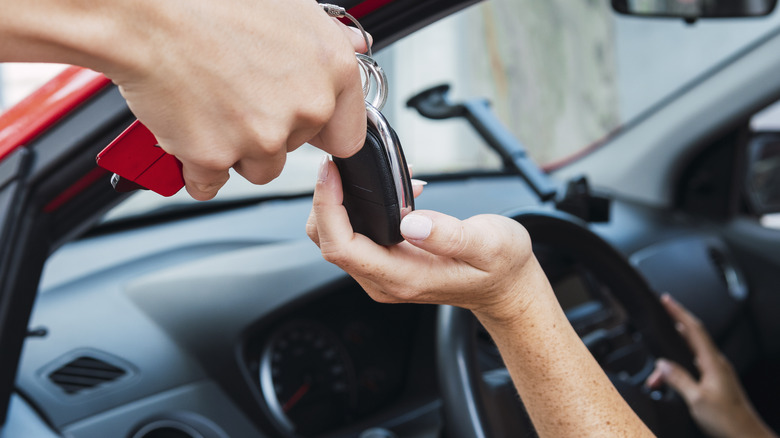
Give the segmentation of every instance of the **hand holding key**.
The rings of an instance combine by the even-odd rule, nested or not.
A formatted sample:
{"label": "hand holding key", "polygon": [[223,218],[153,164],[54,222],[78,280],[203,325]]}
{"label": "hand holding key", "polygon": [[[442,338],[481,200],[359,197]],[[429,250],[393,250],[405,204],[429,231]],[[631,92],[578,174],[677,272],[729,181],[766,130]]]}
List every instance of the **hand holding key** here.
{"label": "hand holding key", "polygon": [[[366,80],[362,89],[367,117],[365,142],[358,152],[348,158],[335,158],[336,163],[343,175],[345,192],[344,203],[356,232],[362,233],[381,245],[393,245],[403,240],[399,230],[402,217],[414,209],[412,190],[409,173],[398,137],[380,111],[386,100],[388,89],[384,72],[371,56],[369,37],[357,20],[338,5],[320,4],[324,11],[332,17],[348,17],[358,28],[365,44],[367,55],[356,53],[357,63]],[[146,187],[164,196],[172,196],[185,184],[188,165],[165,151],[152,133],[142,124],[136,121],[97,156],[98,165],[115,173],[112,183],[117,191],[127,191]],[[240,171],[238,164],[232,166]]]}
{"label": "hand holding key", "polygon": [[[159,54],[152,53],[143,69],[131,72],[110,70],[106,72],[119,86],[131,109],[154,134],[163,150],[176,156],[183,164],[183,175],[189,194],[199,200],[211,199],[228,179],[228,169],[232,167],[247,180],[256,184],[265,184],[278,176],[284,166],[287,153],[308,142],[338,156],[350,156],[363,144],[365,115],[358,71],[355,67],[353,51],[364,49],[363,39],[340,23],[328,17],[316,3],[310,0],[295,0],[282,2],[262,2],[240,1],[241,5],[228,9],[218,1],[187,8],[188,15],[194,15],[196,23],[178,24],[175,34],[163,40]],[[199,43],[184,47],[174,42],[185,32]],[[237,13],[231,24],[222,23],[215,29],[217,21],[234,8]]]}
{"label": "hand holding key", "polygon": [[253,183],[265,183],[276,177],[284,166],[287,153],[307,141],[336,156],[350,156],[362,146],[365,130],[365,111],[358,70],[354,61],[354,51],[365,52],[364,38],[326,14],[314,0],[179,0],[161,1],[116,0],[102,2],[45,0],[30,1],[0,0],[0,62],[57,62],[83,66],[104,73],[116,83],[134,113],[153,132],[163,149],[181,159],[188,190],[195,199],[211,199],[227,179],[230,166]]}

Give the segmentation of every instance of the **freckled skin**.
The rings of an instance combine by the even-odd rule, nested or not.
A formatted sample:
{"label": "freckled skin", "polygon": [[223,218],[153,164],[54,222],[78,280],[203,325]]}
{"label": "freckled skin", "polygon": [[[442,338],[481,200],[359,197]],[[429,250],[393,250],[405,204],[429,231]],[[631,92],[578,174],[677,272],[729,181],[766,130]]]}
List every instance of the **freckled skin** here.
{"label": "freckled skin", "polygon": [[573,436],[619,436],[640,437],[653,435],[627,405],[567,321],[546,278],[537,263],[533,263],[526,277],[532,279],[525,286],[534,290],[536,298],[527,309],[512,320],[496,320],[489,315],[475,312],[496,343],[509,370],[517,389],[540,436],[556,437]]}

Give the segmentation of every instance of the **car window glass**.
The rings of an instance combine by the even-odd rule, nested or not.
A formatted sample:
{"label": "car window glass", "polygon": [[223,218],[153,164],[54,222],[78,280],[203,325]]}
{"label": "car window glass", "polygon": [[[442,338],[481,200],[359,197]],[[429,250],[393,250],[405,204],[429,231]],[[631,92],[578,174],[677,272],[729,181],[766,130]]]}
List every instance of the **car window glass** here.
{"label": "car window glass", "polygon": [[0,113],[11,107],[59,73],[68,66],[60,64],[20,63],[0,63]]}
{"label": "car window glass", "polygon": [[700,21],[691,25],[677,19],[644,19],[613,14],[608,2],[587,2],[519,0],[494,0],[478,5],[409,36],[378,55],[388,72],[393,88],[387,112],[399,130],[409,138],[406,143],[416,167],[435,168],[437,162],[450,169],[467,160],[483,165],[482,156],[475,156],[474,138],[434,123],[423,122],[403,106],[406,98],[429,86],[444,82],[453,85],[452,96],[460,98],[485,97],[491,101],[500,118],[526,146],[536,161],[543,165],[554,163],[599,142],[622,125],[632,122],[685,86],[734,56],[780,26],[780,12],[763,18]]}

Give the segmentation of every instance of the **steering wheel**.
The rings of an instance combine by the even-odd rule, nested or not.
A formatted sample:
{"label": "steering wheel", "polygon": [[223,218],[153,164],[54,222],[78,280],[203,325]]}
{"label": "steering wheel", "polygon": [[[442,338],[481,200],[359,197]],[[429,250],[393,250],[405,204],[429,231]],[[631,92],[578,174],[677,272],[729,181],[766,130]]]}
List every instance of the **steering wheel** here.
{"label": "steering wheel", "polygon": [[[646,281],[617,250],[590,230],[587,224],[575,217],[559,212],[528,212],[512,216],[529,231],[538,258],[541,247],[554,256],[570,260],[600,285],[597,299],[603,310],[620,320],[616,329],[578,332],[621,394],[640,417],[659,436],[701,436],[681,398],[671,391],[648,391],[642,384],[652,370],[655,358],[664,357],[676,361],[689,370],[694,376],[698,376],[690,349],[675,329],[673,322]],[[470,438],[536,435],[521,406],[514,406],[517,395],[505,370],[484,375],[477,362],[477,335],[479,324],[468,310],[441,305],[438,316],[437,339],[437,357],[444,412],[445,436],[452,438]],[[501,411],[511,411],[509,415],[501,415]],[[560,303],[562,295],[556,290]],[[543,268],[549,269],[540,258]]]}

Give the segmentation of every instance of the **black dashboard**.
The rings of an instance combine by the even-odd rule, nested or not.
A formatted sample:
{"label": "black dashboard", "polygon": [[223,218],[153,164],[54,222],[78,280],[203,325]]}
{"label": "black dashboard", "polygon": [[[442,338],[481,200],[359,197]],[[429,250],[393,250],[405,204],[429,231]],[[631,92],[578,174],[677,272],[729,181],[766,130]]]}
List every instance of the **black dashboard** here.
{"label": "black dashboard", "polygon": [[246,355],[248,367],[262,393],[262,405],[277,430],[286,435],[316,436],[356,424],[382,422],[382,413],[435,402],[437,395],[432,339],[436,311],[432,306],[400,305],[387,306],[374,302],[354,282],[346,281],[336,292],[300,306],[294,307],[248,341]]}
{"label": "black dashboard", "polygon": [[[27,339],[17,382],[18,393],[53,427],[74,438],[107,436],[149,438],[164,428],[203,437],[298,436],[355,436],[376,427],[392,430],[397,436],[434,437],[441,431],[440,400],[435,357],[435,306],[385,305],[373,302],[340,270],[325,262],[303,231],[311,199],[276,200],[248,207],[88,237],[63,247],[48,261],[30,326],[45,328],[47,335]],[[755,355],[744,354],[746,340],[752,335],[738,315],[748,289],[726,245],[715,235],[661,212],[624,202],[614,202],[612,222],[592,227],[637,266],[656,291],[668,291],[699,314],[738,366],[747,366]],[[627,317],[604,299],[608,282],[574,258],[562,257],[550,246],[536,250],[573,324],[583,335],[621,325]],[[518,177],[492,176],[433,182],[417,205],[464,218],[480,212],[504,214],[521,206],[546,214]],[[122,370],[121,375],[69,393],[51,377],[85,356]],[[701,248],[696,257],[679,257],[682,248]],[[742,345],[737,355],[729,345]]]}

